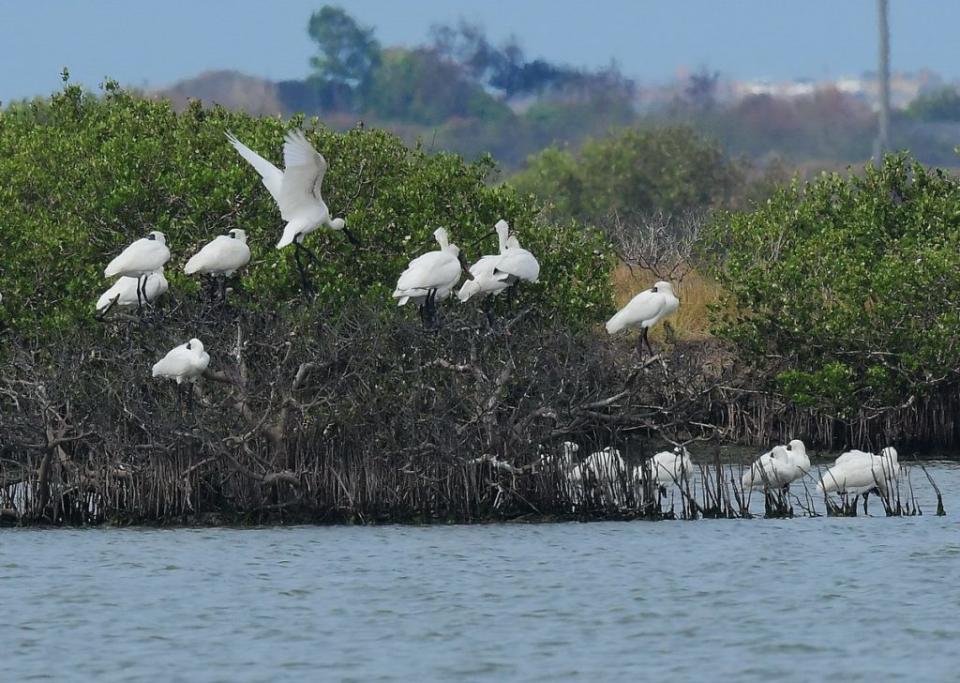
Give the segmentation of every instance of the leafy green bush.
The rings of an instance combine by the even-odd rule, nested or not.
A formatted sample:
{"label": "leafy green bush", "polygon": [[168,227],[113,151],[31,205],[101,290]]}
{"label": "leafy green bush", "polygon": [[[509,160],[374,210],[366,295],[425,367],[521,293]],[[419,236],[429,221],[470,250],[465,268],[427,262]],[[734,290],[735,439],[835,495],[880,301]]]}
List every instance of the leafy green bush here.
{"label": "leafy green bush", "polygon": [[657,210],[675,212],[716,206],[727,200],[739,180],[739,172],[720,146],[684,126],[652,129],[629,129],[607,137],[586,142],[578,154],[553,147],[530,158],[529,169],[514,178],[517,186],[553,206],[557,215],[566,219],[572,218],[596,224],[601,223],[614,213],[629,222]]}
{"label": "leafy green bush", "polygon": [[867,167],[861,175],[824,174],[811,184],[785,187],[753,211],[718,217],[709,229],[710,249],[721,255],[716,274],[725,288],[725,299],[718,308],[717,333],[735,342],[742,353],[760,364],[780,370],[780,386],[800,405],[827,404],[840,412],[857,405],[898,405],[916,395],[956,383],[960,356],[960,182],[939,170],[929,170],[903,156],[888,156],[880,168]]}
{"label": "leafy green bush", "polygon": [[[173,257],[167,268],[174,294],[197,287],[180,272],[185,261],[201,244],[233,227],[246,229],[254,258],[243,279],[263,307],[296,295],[300,287],[291,252],[273,249],[284,222],[256,172],[227,143],[223,131],[230,130],[253,149],[279,164],[284,130],[305,124],[301,117],[284,120],[192,106],[179,115],[165,102],[141,98],[108,83],[99,97],[70,84],[51,98],[13,105],[0,113],[0,293],[0,318],[17,331],[36,333],[90,319],[96,296],[110,284],[101,275],[106,263],[132,241],[155,229],[165,232]],[[601,237],[571,224],[558,226],[546,223],[530,198],[506,186],[492,187],[486,182],[495,165],[488,157],[470,165],[453,155],[407,148],[398,138],[377,129],[333,133],[314,120],[307,123],[308,135],[330,164],[323,193],[333,215],[344,216],[363,245],[356,253],[342,235],[320,230],[306,240],[323,265],[310,265],[320,308],[359,298],[394,306],[389,294],[409,258],[433,248],[432,231],[444,225],[472,259],[496,249],[495,240],[474,244],[501,217],[508,220],[526,246],[542,259],[541,285],[532,289],[532,300],[544,315],[557,315],[572,322],[594,320],[605,314],[611,302],[607,278],[612,263]]]}

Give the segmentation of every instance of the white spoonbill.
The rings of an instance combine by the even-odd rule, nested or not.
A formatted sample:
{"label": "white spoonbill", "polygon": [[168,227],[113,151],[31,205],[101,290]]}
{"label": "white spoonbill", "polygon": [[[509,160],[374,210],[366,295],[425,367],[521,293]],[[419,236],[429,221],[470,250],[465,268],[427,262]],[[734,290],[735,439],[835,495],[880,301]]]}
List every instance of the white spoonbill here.
{"label": "white spoonbill", "polygon": [[281,216],[287,223],[276,248],[281,249],[291,244],[295,245],[295,257],[305,289],[309,289],[300,258],[300,249],[304,250],[314,261],[318,261],[317,257],[303,245],[304,236],[324,225],[334,231],[342,231],[355,247],[359,243],[346,226],[343,218],[331,218],[329,210],[321,195],[322,184],[328,165],[324,157],[313,148],[301,130],[290,130],[284,137],[284,171],[278,168],[245,145],[230,132],[226,133],[228,140],[245,160],[249,162],[260,175],[263,183],[280,208]]}
{"label": "white spoonbill", "polygon": [[666,487],[672,484],[680,486],[684,479],[693,476],[693,465],[688,449],[678,446],[672,451],[659,452],[650,458],[651,480],[659,489],[661,495],[666,495]]}
{"label": "white spoonbill", "polygon": [[606,329],[611,335],[630,327],[641,327],[641,333],[637,344],[638,352],[641,356],[644,342],[652,355],[653,351],[648,339],[648,329],[662,319],[674,313],[679,308],[679,301],[674,294],[671,283],[664,281],[658,281],[652,288],[642,291],[634,297],[606,323]]}
{"label": "white spoonbill", "polygon": [[241,268],[247,265],[251,257],[251,253],[247,244],[246,233],[241,229],[231,229],[224,235],[220,235],[208,243],[189,259],[184,268],[186,274],[207,274],[221,277],[221,286],[222,300],[226,300],[226,279],[232,275]]}
{"label": "white spoonbill", "polygon": [[607,447],[589,455],[584,461],[571,469],[568,475],[568,480],[574,493],[574,501],[582,497],[585,490],[585,480],[589,480],[599,489],[601,504],[623,506],[626,502],[627,466],[618,449],[611,447]]}
{"label": "white spoonbill", "polygon": [[138,287],[141,289],[142,303],[152,303],[160,296],[168,290],[169,285],[162,270],[147,274],[141,287],[139,278],[124,276],[120,278],[107,290],[101,295],[96,304],[97,315],[104,316],[112,307],[126,308],[137,306],[139,302],[137,293]]}
{"label": "white spoonbill", "polygon": [[157,377],[173,379],[178,383],[178,402],[180,397],[179,388],[182,383],[187,382],[191,387],[189,394],[192,398],[192,384],[201,376],[208,366],[210,361],[209,356],[200,340],[194,338],[189,341],[172,349],[152,367],[152,377]]}
{"label": "white spoonbill", "polygon": [[[767,490],[782,490],[795,480],[800,478],[806,474],[810,466],[803,443],[799,440],[792,440],[789,445],[777,445],[770,451],[760,456],[743,475],[741,483],[744,490],[752,489]],[[794,447],[798,449],[797,454],[793,454]]]}
{"label": "white spoonbill", "polygon": [[863,495],[865,508],[868,494],[875,491],[885,499],[894,487],[901,473],[901,467],[898,462],[898,453],[894,447],[885,447],[879,455],[857,450],[852,450],[841,454],[823,476],[817,486],[817,490],[822,494],[833,493]]}
{"label": "white spoonbill", "polygon": [[536,283],[539,277],[540,265],[536,258],[527,250],[522,248],[515,235],[508,235],[510,225],[502,219],[494,226],[498,236],[501,258],[496,267],[497,276],[511,284],[521,281]]}
{"label": "white spoonbill", "polygon": [[133,242],[108,264],[104,271],[104,276],[108,278],[119,275],[124,276],[138,278],[137,296],[138,304],[142,306],[143,294],[143,277],[152,272],[161,270],[170,257],[170,250],[166,245],[163,233],[156,231],[152,231],[144,238],[139,239]]}
{"label": "white spoonbill", "polygon": [[447,232],[444,228],[438,228],[433,234],[440,248],[422,255],[410,261],[408,267],[401,275],[392,296],[397,299],[399,307],[411,301],[420,306],[421,318],[425,326],[432,325],[435,319],[435,301],[446,298],[459,281],[462,273],[466,268],[463,257],[456,245],[449,243]]}
{"label": "white spoonbill", "polygon": [[506,278],[498,277],[495,272],[502,255],[484,255],[468,269],[473,278],[464,282],[457,295],[460,302],[465,302],[474,296],[483,297],[489,294],[495,296],[512,285]]}

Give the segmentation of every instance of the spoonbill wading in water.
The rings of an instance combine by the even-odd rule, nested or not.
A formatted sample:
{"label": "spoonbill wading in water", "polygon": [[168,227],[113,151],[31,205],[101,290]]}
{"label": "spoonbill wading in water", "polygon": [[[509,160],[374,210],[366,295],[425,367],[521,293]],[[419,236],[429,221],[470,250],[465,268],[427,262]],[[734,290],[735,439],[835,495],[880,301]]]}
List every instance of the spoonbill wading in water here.
{"label": "spoonbill wading in water", "polygon": [[319,264],[319,258],[303,245],[303,238],[323,225],[335,231],[342,231],[355,247],[360,245],[346,226],[343,218],[331,218],[329,210],[321,195],[322,184],[328,165],[324,157],[312,147],[301,130],[292,130],[286,133],[283,150],[285,167],[282,171],[242,143],[230,132],[226,133],[228,139],[241,156],[252,165],[260,175],[263,183],[280,208],[281,216],[287,223],[276,248],[281,249],[291,244],[295,245],[295,259],[305,292],[312,291],[307,279],[299,252],[304,252]]}
{"label": "spoonbill wading in water", "polygon": [[185,273],[189,275],[197,273],[220,277],[221,283],[221,301],[226,302],[226,280],[238,270],[247,265],[251,257],[251,253],[247,243],[245,231],[240,229],[231,229],[224,235],[220,235],[208,243],[189,259],[184,268]]}
{"label": "spoonbill wading in water", "polygon": [[637,346],[638,353],[642,358],[644,342],[652,356],[653,351],[648,338],[648,330],[658,322],[677,311],[680,303],[673,291],[671,283],[664,281],[658,281],[652,288],[642,291],[634,297],[606,323],[606,328],[609,334],[614,334],[626,328],[635,327],[641,328],[641,333],[638,339]]}
{"label": "spoonbill wading in water", "polygon": [[126,248],[108,264],[104,271],[104,276],[108,278],[118,275],[137,278],[136,292],[138,309],[142,309],[142,304],[145,298],[145,293],[143,289],[146,276],[156,271],[160,271],[171,256],[169,249],[166,245],[163,233],[156,231],[152,231],[146,237],[136,240]]}
{"label": "spoonbill wading in water", "polygon": [[755,460],[748,471],[743,474],[741,484],[744,491],[764,490],[766,510],[775,510],[781,513],[787,513],[789,508],[786,498],[791,483],[809,474],[811,465],[803,441],[794,438],[785,446],[780,444]]}
{"label": "spoonbill wading in water", "polygon": [[194,338],[189,341],[172,349],[152,367],[152,377],[174,379],[178,385],[177,399],[180,403],[180,387],[186,381],[189,390],[188,399],[192,405],[193,388],[192,384],[201,376],[208,366],[210,360],[209,356],[200,340]]}
{"label": "spoonbill wading in water", "polygon": [[426,253],[410,261],[407,268],[400,276],[392,296],[398,300],[398,305],[402,306],[411,301],[419,306],[421,321],[426,329],[436,326],[436,301],[445,299],[460,280],[462,271],[466,271],[469,278],[473,277],[469,272],[463,256],[457,246],[449,243],[447,232],[444,228],[438,228],[433,234],[440,248]]}
{"label": "spoonbill wading in water", "polygon": [[864,503],[864,514],[867,514],[867,500],[870,493],[878,493],[887,508],[891,506],[890,495],[895,488],[902,471],[898,461],[898,453],[894,447],[884,447],[879,455],[857,450],[852,450],[841,454],[821,478],[817,486],[817,491],[825,496],[829,493],[837,493],[843,495],[853,494],[852,509],[855,513],[858,496],[863,495]]}

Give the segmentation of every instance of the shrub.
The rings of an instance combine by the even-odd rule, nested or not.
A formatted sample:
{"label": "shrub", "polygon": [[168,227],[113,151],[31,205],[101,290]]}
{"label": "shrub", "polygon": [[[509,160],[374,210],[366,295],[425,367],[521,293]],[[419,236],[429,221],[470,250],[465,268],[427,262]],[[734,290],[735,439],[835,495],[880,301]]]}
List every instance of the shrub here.
{"label": "shrub", "polygon": [[853,405],[899,405],[912,397],[956,382],[956,368],[960,366],[960,347],[954,342],[960,334],[960,183],[940,170],[929,170],[903,156],[888,156],[880,168],[867,167],[861,175],[822,174],[814,183],[783,188],[755,210],[716,217],[709,230],[710,248],[719,254],[716,273],[724,288],[724,298],[717,310],[716,332],[736,344],[741,354],[759,364],[780,369],[780,388],[801,405],[826,404],[841,413]]}

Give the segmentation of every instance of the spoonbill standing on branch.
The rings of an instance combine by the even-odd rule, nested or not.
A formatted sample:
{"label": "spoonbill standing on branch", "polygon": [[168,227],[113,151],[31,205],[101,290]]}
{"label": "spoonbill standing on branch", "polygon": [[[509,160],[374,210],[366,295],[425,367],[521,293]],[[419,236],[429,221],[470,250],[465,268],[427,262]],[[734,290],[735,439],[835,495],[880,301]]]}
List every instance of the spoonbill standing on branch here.
{"label": "spoonbill standing on branch", "polygon": [[[508,236],[509,226],[506,221],[500,219],[494,228],[499,239],[499,254],[483,256],[468,270],[474,278],[465,282],[458,293],[460,301],[465,302],[474,297],[484,297],[488,294],[495,296],[521,281],[537,282],[540,268],[538,261],[528,250],[522,248],[515,236]],[[493,315],[489,299],[485,299],[484,306],[488,320],[492,325]]]}
{"label": "spoonbill standing on branch", "polygon": [[674,313],[679,308],[679,301],[673,291],[671,283],[664,281],[658,281],[652,288],[642,291],[634,297],[606,323],[606,329],[611,335],[630,327],[641,327],[641,333],[637,343],[638,354],[642,357],[644,342],[652,355],[653,351],[648,338],[648,330],[662,319]]}
{"label": "spoonbill standing on branch", "polygon": [[146,274],[141,288],[139,278],[124,276],[120,278],[105,292],[101,295],[96,304],[96,311],[99,316],[103,316],[114,307],[128,308],[139,304],[137,293],[139,288],[143,296],[143,303],[151,303],[168,290],[169,285],[162,270]]}
{"label": "spoonbill standing on branch", "polygon": [[181,383],[187,382],[190,386],[190,394],[192,398],[192,384],[201,376],[208,366],[210,360],[209,356],[200,340],[194,338],[189,341],[170,350],[164,357],[152,366],[152,377],[170,378],[176,380],[178,387],[178,401]]}
{"label": "spoonbill standing on branch", "polygon": [[248,263],[251,257],[251,253],[246,241],[246,234],[244,230],[238,229],[231,229],[224,235],[220,235],[208,243],[189,259],[184,268],[186,274],[207,274],[221,277],[221,292],[222,300],[226,301],[226,279]]}
{"label": "spoonbill standing on branch", "polygon": [[447,232],[444,228],[438,228],[433,234],[440,248],[422,255],[410,261],[407,268],[401,275],[392,296],[397,299],[399,307],[411,300],[420,307],[421,319],[425,328],[433,326],[436,322],[436,301],[447,297],[460,280],[461,272],[467,270],[464,258],[457,246],[449,243]]}
{"label": "spoonbill standing on branch", "polygon": [[170,250],[166,245],[163,233],[156,231],[152,231],[144,238],[136,240],[111,261],[104,271],[104,277],[124,276],[137,278],[136,292],[138,308],[142,307],[144,296],[144,280],[146,276],[153,272],[161,270],[170,257]]}
{"label": "spoonbill standing on branch", "polygon": [[295,245],[295,258],[305,292],[311,290],[301,260],[300,251],[307,253],[315,262],[320,263],[315,254],[303,245],[304,236],[324,225],[336,231],[342,231],[354,246],[358,246],[357,240],[347,228],[343,218],[331,218],[329,210],[321,195],[322,184],[328,165],[324,157],[312,147],[301,130],[292,130],[287,132],[284,143],[284,170],[282,171],[242,143],[230,132],[226,133],[228,139],[241,156],[252,165],[260,175],[263,183],[280,208],[281,216],[287,223],[276,248],[281,249],[291,244]]}

